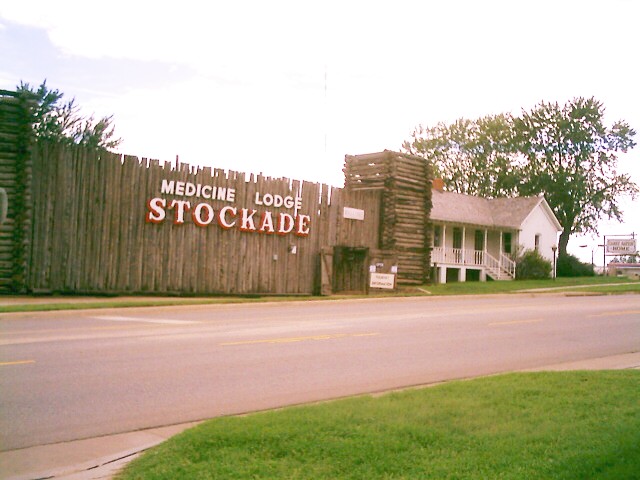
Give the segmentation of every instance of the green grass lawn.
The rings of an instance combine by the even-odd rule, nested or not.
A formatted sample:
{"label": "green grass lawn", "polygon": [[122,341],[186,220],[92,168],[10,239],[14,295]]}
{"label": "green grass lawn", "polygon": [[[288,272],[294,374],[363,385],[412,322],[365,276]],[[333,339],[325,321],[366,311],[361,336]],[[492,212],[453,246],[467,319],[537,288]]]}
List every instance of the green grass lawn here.
{"label": "green grass lawn", "polygon": [[[640,293],[640,282],[631,280],[627,278],[609,277],[577,277],[575,278],[558,278],[554,280],[526,280],[504,281],[470,282],[456,282],[420,287],[433,295],[491,294],[508,293],[513,293],[522,291],[542,289],[555,289],[550,291],[567,292],[573,291],[580,292],[619,293]],[[608,284],[604,287],[598,285]]]}
{"label": "green grass lawn", "polygon": [[623,371],[519,373],[444,384],[430,388],[414,389],[374,397],[366,396],[245,416],[215,419],[189,430],[150,450],[130,464],[117,478],[126,479],[527,479],[601,479],[620,480],[640,478],[640,370]]}

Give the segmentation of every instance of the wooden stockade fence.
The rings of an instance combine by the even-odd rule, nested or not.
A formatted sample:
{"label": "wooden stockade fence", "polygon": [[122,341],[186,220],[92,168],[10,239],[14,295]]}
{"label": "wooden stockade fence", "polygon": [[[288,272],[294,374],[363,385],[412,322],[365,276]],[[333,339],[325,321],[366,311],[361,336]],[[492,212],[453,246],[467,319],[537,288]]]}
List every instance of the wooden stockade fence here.
{"label": "wooden stockade fence", "polygon": [[428,281],[430,259],[428,218],[431,205],[431,169],[423,159],[388,151],[376,154],[345,157],[345,189],[317,183],[264,176],[164,162],[76,146],[33,139],[27,105],[17,93],[0,92],[0,187],[7,190],[9,202],[9,216],[0,226],[0,291],[8,292],[201,294],[308,294],[367,290],[369,272],[387,273],[397,271],[397,283],[414,284]]}
{"label": "wooden stockade fence", "polygon": [[[353,208],[366,208],[380,197],[377,193],[365,192],[350,193],[322,184],[273,178],[208,168],[193,169],[187,164],[176,165],[147,159],[39,143],[34,150],[33,205],[34,226],[26,288],[31,291],[142,293],[221,294],[311,294],[319,291],[319,254],[321,246],[349,242],[364,246],[372,245],[367,232],[377,232],[378,219],[375,214],[356,226],[339,214],[346,203]],[[256,195],[301,198],[300,214],[310,215],[307,237],[241,231],[239,214],[234,228],[226,229],[213,222],[205,227],[197,226],[187,213],[184,224],[173,224],[174,211],[167,210],[168,219],[157,224],[146,221],[149,199],[161,197],[162,180],[212,186],[235,190],[234,202],[206,200],[217,212],[226,205],[258,210],[254,220],[267,209],[275,217],[283,212],[293,212],[284,208],[255,206]],[[191,212],[199,199],[165,195],[170,202],[173,197],[191,201]]]}

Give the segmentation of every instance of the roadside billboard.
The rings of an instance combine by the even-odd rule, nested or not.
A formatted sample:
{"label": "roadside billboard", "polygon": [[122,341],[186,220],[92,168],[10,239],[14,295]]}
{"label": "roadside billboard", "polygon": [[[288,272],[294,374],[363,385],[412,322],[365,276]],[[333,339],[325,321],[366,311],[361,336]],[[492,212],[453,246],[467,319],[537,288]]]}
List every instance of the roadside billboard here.
{"label": "roadside billboard", "polygon": [[606,251],[607,255],[631,255],[636,253],[637,249],[636,242],[636,238],[617,239],[607,238],[606,241]]}

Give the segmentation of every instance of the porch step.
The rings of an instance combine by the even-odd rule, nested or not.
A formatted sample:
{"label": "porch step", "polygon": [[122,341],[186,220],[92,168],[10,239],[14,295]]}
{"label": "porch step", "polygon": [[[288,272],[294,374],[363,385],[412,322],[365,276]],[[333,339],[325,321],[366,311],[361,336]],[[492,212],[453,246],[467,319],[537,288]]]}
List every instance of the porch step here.
{"label": "porch step", "polygon": [[502,281],[510,281],[514,279],[509,273],[502,270],[499,270],[488,268],[487,267],[486,272],[487,276],[491,277],[493,280]]}
{"label": "porch step", "polygon": [[510,281],[515,280],[509,275],[503,275],[497,276],[487,272],[487,276],[496,281]]}

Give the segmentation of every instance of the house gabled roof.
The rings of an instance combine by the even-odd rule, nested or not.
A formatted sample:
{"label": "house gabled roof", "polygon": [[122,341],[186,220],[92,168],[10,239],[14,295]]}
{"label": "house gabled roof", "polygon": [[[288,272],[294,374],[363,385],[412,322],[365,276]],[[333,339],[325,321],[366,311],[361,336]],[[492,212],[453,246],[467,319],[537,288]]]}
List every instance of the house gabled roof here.
{"label": "house gabled roof", "polygon": [[543,209],[558,231],[562,229],[543,196],[533,197],[500,198],[490,199],[451,192],[447,192],[434,189],[432,193],[432,205],[431,216],[432,220],[499,228],[519,229],[535,208],[542,204]]}

